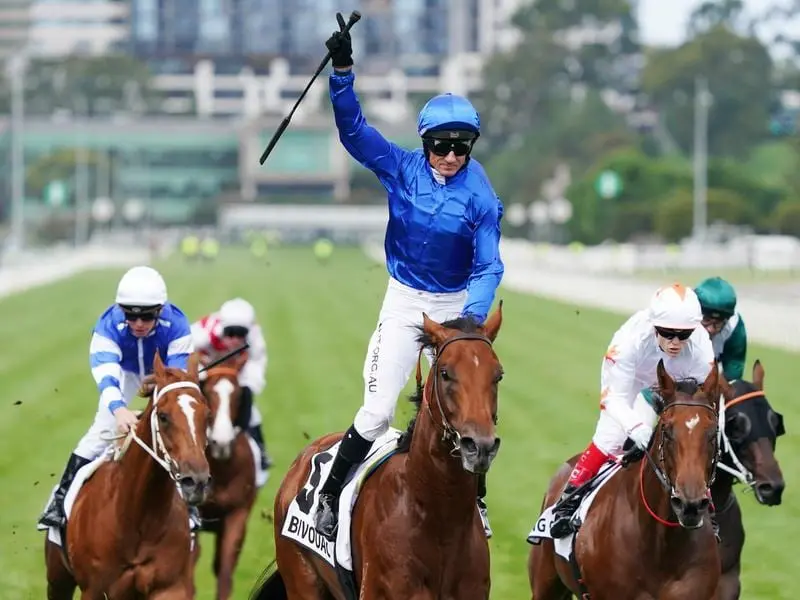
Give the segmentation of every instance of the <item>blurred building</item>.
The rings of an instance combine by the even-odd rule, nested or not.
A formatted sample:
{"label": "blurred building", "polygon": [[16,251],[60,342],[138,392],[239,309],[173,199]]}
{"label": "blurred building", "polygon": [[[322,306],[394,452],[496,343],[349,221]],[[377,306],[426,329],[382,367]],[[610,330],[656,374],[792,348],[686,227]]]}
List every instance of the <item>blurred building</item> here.
{"label": "blurred building", "polygon": [[52,57],[73,54],[86,54],[97,55],[126,49],[130,35],[129,22],[130,0],[1,0],[0,5],[0,55],[7,55],[10,51],[25,48],[30,55]]}
{"label": "blurred building", "polygon": [[29,5],[31,0],[3,0],[0,4],[0,61],[4,61],[9,55],[25,45],[27,40],[30,23]]}
{"label": "blurred building", "polygon": [[[375,84],[360,78],[360,88],[381,117],[405,119],[410,95],[450,91],[466,93],[479,87],[478,76],[483,59],[495,50],[509,48],[517,39],[509,18],[523,0],[130,0],[130,51],[149,63],[157,75],[156,86],[168,95],[167,111],[176,114],[193,111],[203,116],[250,116],[285,112],[288,101],[297,97],[325,52],[324,41],[337,27],[334,14],[340,10],[346,17],[353,8],[361,11],[362,19],[352,37],[359,75],[375,77]],[[306,99],[306,114],[319,111],[323,97],[318,92]]]}

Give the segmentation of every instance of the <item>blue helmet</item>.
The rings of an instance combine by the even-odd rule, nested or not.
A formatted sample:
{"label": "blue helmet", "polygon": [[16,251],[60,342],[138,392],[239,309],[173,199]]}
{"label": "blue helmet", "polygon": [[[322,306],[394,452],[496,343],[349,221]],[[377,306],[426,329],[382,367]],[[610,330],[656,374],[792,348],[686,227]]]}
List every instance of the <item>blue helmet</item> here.
{"label": "blue helmet", "polygon": [[421,137],[427,133],[444,130],[455,131],[468,131],[476,135],[480,135],[480,118],[475,108],[465,97],[448,93],[432,97],[421,110],[418,119],[418,132]]}

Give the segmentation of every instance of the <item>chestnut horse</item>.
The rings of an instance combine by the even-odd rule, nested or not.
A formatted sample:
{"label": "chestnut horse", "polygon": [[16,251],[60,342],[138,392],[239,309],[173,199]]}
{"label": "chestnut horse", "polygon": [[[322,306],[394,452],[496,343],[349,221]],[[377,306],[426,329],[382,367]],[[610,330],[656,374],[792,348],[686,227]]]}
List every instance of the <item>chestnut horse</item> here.
{"label": "chestnut horse", "polygon": [[102,464],[78,492],[66,528],[66,552],[48,540],[45,549],[49,600],[71,600],[75,587],[80,587],[82,600],[99,600],[134,597],[151,600],[187,600],[193,597],[190,526],[186,503],[200,504],[204,498],[209,478],[209,467],[205,456],[206,430],[210,413],[198,385],[198,357],[190,356],[188,370],[165,368],[157,352],[154,361],[155,390],[134,431],[126,439],[121,458]]}
{"label": "chestnut horse", "polygon": [[[553,540],[547,538],[531,548],[528,565],[530,583],[534,600],[564,600],[587,592],[592,600],[710,600],[714,598],[720,578],[719,554],[709,515],[709,488],[713,482],[718,457],[717,434],[719,390],[719,374],[716,362],[701,388],[693,381],[673,381],[659,360],[657,371],[660,399],[656,408],[659,415],[651,447],[657,450],[651,455],[648,451],[640,465],[619,470],[598,492],[574,543],[574,558],[581,573],[583,590],[576,580],[572,565],[555,553]],[[541,509],[556,503],[572,468],[575,458],[564,464],[551,482]]]}
{"label": "chestnut horse", "polygon": [[740,574],[741,564],[741,555],[745,539],[741,510],[733,490],[733,483],[741,483],[754,491],[757,500],[761,505],[774,506],[780,505],[785,484],[782,473],[774,454],[777,437],[785,434],[782,415],[772,409],[764,392],[765,371],[760,361],[756,360],[753,367],[753,383],[738,379],[722,387],[724,401],[719,421],[724,422],[721,443],[721,455],[716,479],[711,489],[719,527],[722,573],[717,600],[738,600],[741,592]]}
{"label": "chestnut horse", "polygon": [[[213,568],[217,581],[217,600],[226,600],[231,597],[233,586],[233,576],[245,538],[248,519],[257,495],[255,483],[256,466],[246,433],[234,427],[239,411],[240,387],[238,381],[242,360],[234,359],[212,368],[206,374],[203,389],[211,410],[212,418],[207,456],[211,472],[212,486],[208,498],[201,508],[204,530],[214,532],[216,540]],[[197,540],[195,561],[199,558],[200,544]]]}
{"label": "chestnut horse", "polygon": [[[423,388],[419,361],[417,367],[417,414],[400,441],[401,452],[393,455],[364,483],[355,506],[352,523],[353,572],[361,598],[393,600],[426,599],[487,600],[490,588],[489,549],[476,505],[477,475],[487,472],[499,446],[496,430],[498,384],[503,371],[492,347],[502,321],[502,303],[482,327],[465,318],[439,324],[424,315],[420,343],[436,354]],[[277,568],[255,591],[251,598],[279,600],[341,600],[345,597],[334,570],[328,564],[280,533],[287,510],[309,478],[311,457],[335,444],[343,434],[329,434],[311,443],[293,462],[276,496],[274,512]]]}

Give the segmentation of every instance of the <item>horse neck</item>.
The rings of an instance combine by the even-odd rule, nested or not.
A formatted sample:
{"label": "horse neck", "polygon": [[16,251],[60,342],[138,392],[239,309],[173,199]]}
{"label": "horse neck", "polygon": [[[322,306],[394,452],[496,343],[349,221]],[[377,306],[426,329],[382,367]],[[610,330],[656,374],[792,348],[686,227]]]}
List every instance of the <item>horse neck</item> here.
{"label": "horse neck", "polygon": [[[432,414],[439,414],[436,406],[430,406],[432,386],[430,378],[426,385],[425,397],[420,407],[409,452],[409,467],[408,471],[409,492],[413,494],[417,500],[425,505],[425,514],[433,523],[447,523],[455,520],[472,518],[475,508],[475,500],[477,493],[477,477],[463,470],[460,457],[451,453],[451,443],[442,441],[442,425],[434,423]],[[450,528],[452,532],[458,528]]]}
{"label": "horse neck", "polygon": [[[139,532],[145,530],[146,525],[153,525],[163,529],[168,521],[167,517],[171,510],[176,487],[174,482],[165,469],[134,441],[130,446],[120,463],[119,472],[120,481],[117,490],[117,500],[119,507],[119,514],[126,516],[121,521]],[[150,424],[150,416],[155,408],[151,405],[143,414],[136,427],[136,434],[144,444],[156,452]]]}
{"label": "horse neck", "polygon": [[[733,492],[734,476],[720,469],[718,464],[716,471],[715,480],[711,487],[712,500],[716,509],[721,509],[725,504],[730,496]],[[720,463],[725,460],[727,454],[720,455]]]}

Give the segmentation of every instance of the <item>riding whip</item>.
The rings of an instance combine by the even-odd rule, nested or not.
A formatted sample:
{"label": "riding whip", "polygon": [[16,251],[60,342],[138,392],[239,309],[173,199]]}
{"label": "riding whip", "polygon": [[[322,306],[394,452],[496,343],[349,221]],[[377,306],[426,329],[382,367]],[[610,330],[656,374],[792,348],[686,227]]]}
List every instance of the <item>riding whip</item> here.
{"label": "riding whip", "polygon": [[[329,50],[324,58],[287,116],[283,119],[260,158],[259,162],[262,166],[285,130],[288,126],[294,113],[310,88],[318,76],[326,66],[331,57],[331,53]],[[346,34],[361,18],[361,14],[357,11],[353,11],[350,15],[347,23],[341,32]]]}
{"label": "riding whip", "polygon": [[200,369],[199,368],[198,374],[206,371],[224,362],[230,358],[248,349],[250,346],[249,342],[246,342],[245,344],[237,348],[232,350],[218,358],[212,361],[208,364]]}

